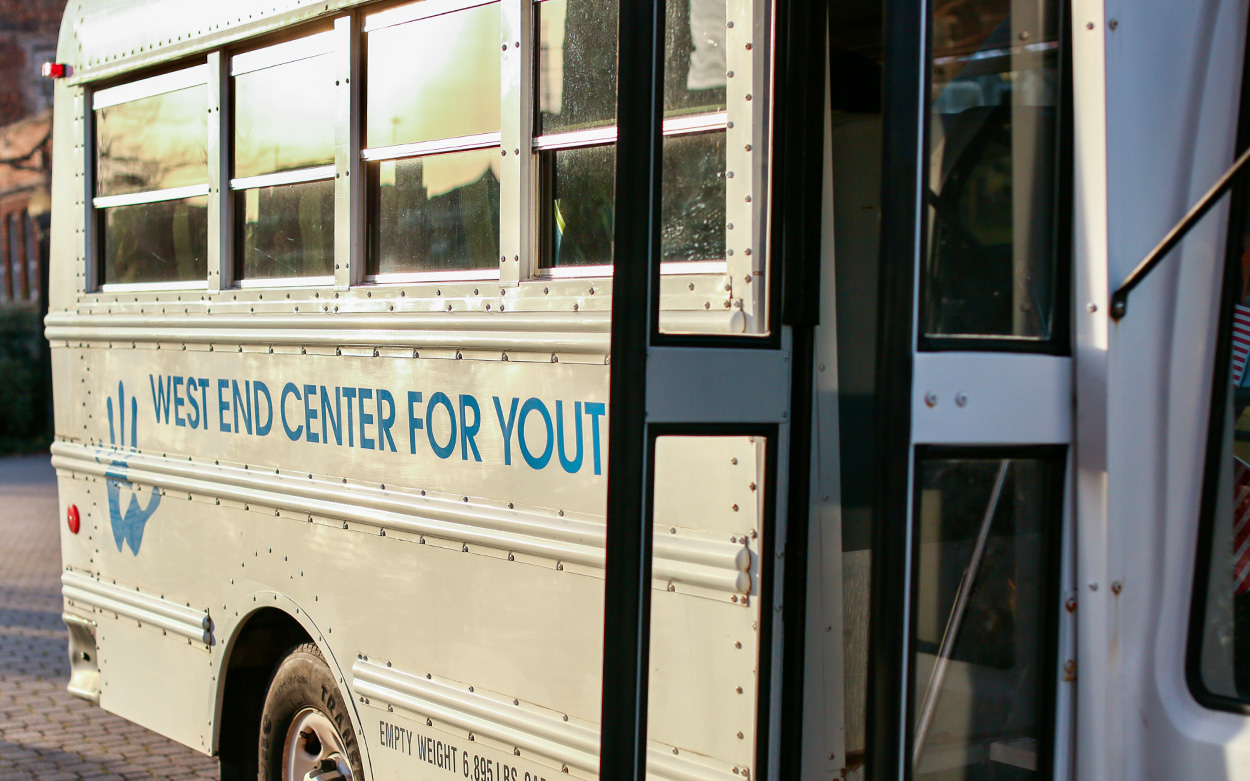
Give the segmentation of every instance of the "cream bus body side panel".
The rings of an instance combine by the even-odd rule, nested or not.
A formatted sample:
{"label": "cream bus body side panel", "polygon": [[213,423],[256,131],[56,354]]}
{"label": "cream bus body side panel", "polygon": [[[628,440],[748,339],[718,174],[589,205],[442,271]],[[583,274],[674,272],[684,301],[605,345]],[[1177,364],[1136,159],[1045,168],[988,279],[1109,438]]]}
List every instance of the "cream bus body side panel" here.
{"label": "cream bus body side panel", "polygon": [[[1201,706],[1186,683],[1185,668],[1212,376],[1215,314],[1228,225],[1227,201],[1194,230],[1133,295],[1126,318],[1111,327],[1108,349],[1107,422],[1107,568],[1101,577],[1082,577],[1081,602],[1108,616],[1107,645],[1092,650],[1106,655],[1106,667],[1079,671],[1080,679],[1105,672],[1113,727],[1104,778],[1250,778],[1250,720]],[[1234,154],[1247,19],[1245,3],[1211,0],[1198,4],[1106,2],[1107,138],[1108,257],[1111,290],[1230,165]]]}
{"label": "cream bus body side panel", "polygon": [[[100,624],[104,707],[205,750],[217,677],[237,627],[259,606],[278,607],[313,625],[330,663],[345,674],[359,655],[392,663],[394,669],[555,711],[591,728],[598,719],[602,629],[603,475],[594,475],[596,424],[601,472],[607,420],[586,406],[604,402],[608,369],[604,364],[432,359],[346,347],[311,356],[302,347],[276,351],[220,346],[89,341],[56,350],[68,359],[86,427],[78,443],[61,440],[53,449],[66,501],[90,509],[86,532],[63,537],[65,561],[87,577],[173,605],[207,609],[212,622],[211,648],[108,610],[105,599],[68,606]],[[653,695],[658,714],[651,735],[676,776],[725,777],[752,761],[758,601],[739,598],[758,594],[758,485],[763,471],[752,446],[688,440],[671,443],[666,456],[693,480],[659,485]],[[353,412],[351,446],[308,441],[308,425],[321,440],[321,384],[333,395],[337,381],[392,394],[394,450],[360,450],[359,406]],[[359,717],[367,746],[390,725],[412,730],[401,709]],[[170,679],[144,698],[110,697],[113,686],[135,687],[151,667]],[[423,735],[462,747],[470,742],[463,715]],[[548,447],[542,409],[553,417],[559,400],[565,444]],[[555,773],[566,760],[529,751],[524,756]],[[379,410],[369,403],[366,434],[377,442]],[[743,470],[730,479],[715,465],[733,458]],[[409,389],[423,393],[409,428]],[[311,409],[296,400],[310,385],[318,395]],[[459,435],[466,418],[480,427],[469,441]],[[447,406],[459,420],[457,436],[449,436]],[[484,739],[507,733],[487,722]],[[508,436],[493,397],[514,429]],[[573,415],[581,414],[580,447]],[[694,719],[691,708],[716,717]],[[446,460],[432,451],[450,445]],[[531,468],[524,453],[546,466]],[[204,664],[187,662],[192,649]]]}

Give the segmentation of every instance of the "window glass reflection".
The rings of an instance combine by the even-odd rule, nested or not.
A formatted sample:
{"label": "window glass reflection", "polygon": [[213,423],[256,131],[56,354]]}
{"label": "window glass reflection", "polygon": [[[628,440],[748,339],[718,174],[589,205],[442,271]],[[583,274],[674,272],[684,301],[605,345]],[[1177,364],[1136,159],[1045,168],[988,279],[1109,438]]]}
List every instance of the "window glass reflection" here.
{"label": "window glass reflection", "polygon": [[615,124],[618,0],[547,0],[534,6],[538,19],[538,128],[538,135]]}
{"label": "window glass reflection", "polygon": [[926,335],[1012,337],[1045,340],[1051,337],[1060,295],[1056,292],[1056,178],[1059,90],[1058,4],[1052,0],[973,0],[946,0],[934,9],[929,132],[928,248],[925,263],[922,322]]}
{"label": "window glass reflection", "polygon": [[247,177],[334,163],[335,138],[334,61],[330,55],[321,55],[234,76],[235,177]]}
{"label": "window glass reflection", "polygon": [[[593,3],[589,0],[547,0],[534,6],[538,17],[538,135],[615,124],[617,48],[617,1]],[[664,110],[669,116],[725,110],[727,69],[725,47],[727,0],[666,0]]]}
{"label": "window glass reflection", "polygon": [[914,728],[913,768],[917,781],[1044,778],[1049,760],[1049,704],[1053,686],[1050,655],[1057,598],[1052,573],[1060,518],[1057,458],[930,458],[920,461],[917,479],[917,548],[913,653],[912,713]]}
{"label": "window glass reflection", "polygon": [[663,261],[701,261],[724,260],[726,245],[725,222],[725,132],[712,132],[664,138],[661,205],[661,257]]}
{"label": "window glass reflection", "polygon": [[96,113],[97,195],[106,196],[166,189],[206,183],[208,178],[207,163],[207,86],[198,85],[99,109]]}
{"label": "window glass reflection", "polygon": [[1206,468],[1218,470],[1213,518],[1206,519],[1210,539],[1205,577],[1206,600],[1202,607],[1200,664],[1201,684],[1209,693],[1250,703],[1250,372],[1246,371],[1250,345],[1250,248],[1250,218],[1244,217],[1234,239],[1239,262],[1226,284],[1233,284],[1232,345],[1228,374],[1218,380],[1227,394],[1218,460]]}
{"label": "window glass reflection", "polygon": [[666,0],[666,34],[664,108],[666,114],[683,114],[725,111],[727,70],[725,45],[727,13],[727,0]]}
{"label": "window glass reflection", "polygon": [[[543,267],[612,264],[615,185],[615,146],[608,145],[544,152],[540,159],[543,171]],[[718,132],[664,137],[661,188],[661,258],[663,262],[725,260],[725,134]]]}
{"label": "window glass reflection", "polygon": [[334,183],[332,179],[306,183],[249,189],[235,194],[238,223],[238,277],[243,278],[273,278],[323,276],[333,274],[334,234]]}
{"label": "window glass reflection", "polygon": [[543,263],[544,267],[599,265],[612,263],[615,184],[615,146],[600,146],[551,151],[541,155],[544,179],[542,190],[544,195],[543,238],[544,245]]}
{"label": "window glass reflection", "polygon": [[103,265],[102,280],[104,284],[124,284],[205,280],[207,276],[207,196],[101,209]]}
{"label": "window glass reflection", "polygon": [[500,130],[500,6],[496,3],[372,31],[368,36],[368,95],[366,105],[366,146],[375,147],[464,136]]}
{"label": "window glass reflection", "polygon": [[494,148],[476,151],[373,163],[369,170],[372,201],[368,274],[383,274],[442,270],[497,269],[499,250],[499,152]]}

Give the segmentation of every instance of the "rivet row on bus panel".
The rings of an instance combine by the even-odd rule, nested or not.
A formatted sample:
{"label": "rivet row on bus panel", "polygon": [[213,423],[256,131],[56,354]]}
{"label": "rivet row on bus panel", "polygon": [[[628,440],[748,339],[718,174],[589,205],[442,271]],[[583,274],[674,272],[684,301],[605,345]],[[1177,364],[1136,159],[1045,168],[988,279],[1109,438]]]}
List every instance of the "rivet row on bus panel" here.
{"label": "rivet row on bus panel", "polygon": [[[53,349],[161,351],[166,350],[193,353],[209,353],[224,352],[240,354],[298,355],[305,356],[358,358],[363,357],[415,360],[427,359],[530,363],[559,363],[589,365],[609,365],[607,334],[595,334],[593,340],[587,340],[588,349],[575,351],[543,352],[538,349],[462,349],[453,347],[367,346],[350,345],[334,346],[340,342],[358,341],[348,333],[331,331],[325,334],[329,344],[302,344],[302,337],[293,337],[293,344],[267,344],[276,335],[268,334],[256,344],[223,344],[212,342],[197,343],[188,341],[148,342],[129,341],[121,342],[53,342]],[[400,341],[420,341],[417,337],[407,336]],[[171,338],[187,338],[184,333]],[[559,339],[559,335],[551,334],[552,339]]]}
{"label": "rivet row on bus panel", "polygon": [[[117,311],[158,304],[190,312],[209,307],[220,311],[291,312],[295,306],[317,305],[318,311],[353,312],[417,311],[445,311],[448,304],[459,310],[498,312],[603,310],[611,307],[612,283],[610,278],[534,279],[515,286],[495,280],[402,286],[395,285],[357,286],[341,292],[328,288],[242,288],[211,292],[196,289],[103,291],[78,294],[77,312],[89,313],[101,310]],[[665,276],[661,280],[661,306],[663,310],[704,311],[730,308],[734,299],[731,280],[724,274]]]}

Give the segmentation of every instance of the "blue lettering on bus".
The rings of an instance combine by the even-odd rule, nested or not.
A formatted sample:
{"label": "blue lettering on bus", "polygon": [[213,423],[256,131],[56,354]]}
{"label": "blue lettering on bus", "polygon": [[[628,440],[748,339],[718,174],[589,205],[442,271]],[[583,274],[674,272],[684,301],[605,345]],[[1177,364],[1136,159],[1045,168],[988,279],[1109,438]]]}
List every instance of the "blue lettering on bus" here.
{"label": "blue lettering on bus", "polygon": [[197,385],[195,378],[191,377],[185,377],[186,386],[187,406],[191,409],[187,416],[187,424],[193,431],[199,427],[200,415],[200,407],[195,392]]}
{"label": "blue lettering on bus", "polygon": [[514,436],[525,463],[534,470],[544,470],[557,460],[564,473],[579,474],[589,464],[595,476],[603,474],[601,419],[606,416],[606,404],[583,400],[491,397],[496,421],[483,419],[479,399],[470,393],[433,392],[423,410],[424,392],[405,389],[407,427],[398,427],[395,391],[385,388],[284,383],[276,406],[268,385],[262,380],[148,375],[156,423],[194,429],[208,429],[208,390],[216,384],[217,429],[225,434],[269,436],[278,417],[288,440],[399,453],[397,438],[407,434],[410,455],[416,455],[423,437],[436,457],[448,460],[458,449],[462,461],[484,462],[482,439],[494,437],[493,422],[498,424],[504,466],[511,466]]}
{"label": "blue lettering on bus", "polygon": [[[462,460],[468,460],[468,450],[472,450],[475,461],[482,462],[481,456],[474,438],[477,434],[481,425],[481,414],[478,402],[472,395],[461,394],[459,397],[460,407],[461,442],[461,450]],[[467,413],[470,409],[473,414],[473,423],[469,422]]]}
{"label": "blue lettering on bus", "polygon": [[294,383],[287,382],[284,386],[280,396],[280,415],[284,430],[289,440],[294,441],[298,441],[302,435],[303,429],[303,424],[294,429],[291,428],[287,420],[286,411],[286,400],[288,395],[294,395],[297,401],[301,399],[300,393]]}
{"label": "blue lettering on bus", "polygon": [[185,427],[187,421],[182,417],[181,409],[184,404],[181,391],[182,385],[185,380],[183,377],[174,377],[172,380],[172,389],[174,416],[174,424],[180,427]]}
{"label": "blue lettering on bus", "polygon": [[[253,404],[250,381],[245,381],[241,394],[238,380],[231,380],[231,394],[234,411],[234,430],[238,433],[252,433],[253,411],[252,404]],[[242,427],[239,423],[242,418]]]}
{"label": "blue lettering on bus", "polygon": [[409,435],[410,453],[415,455],[417,438],[416,432],[423,429],[424,423],[423,418],[415,411],[415,405],[422,402],[423,397],[421,391],[407,391],[407,397],[409,424]]}
{"label": "blue lettering on bus", "polygon": [[[273,419],[273,409],[272,400],[267,385],[258,379],[251,383],[254,401],[255,431],[257,437],[267,436],[271,430]],[[265,422],[261,423],[260,401],[263,395],[265,402]]]}
{"label": "blue lettering on bus", "polygon": [[353,423],[353,403],[356,398],[356,388],[352,387],[341,387],[342,397],[346,400],[346,420],[344,424],[348,438],[348,447],[355,447],[355,441]]}
{"label": "blue lettering on bus", "polygon": [[503,436],[504,450],[504,466],[511,466],[511,440],[516,420],[517,408],[519,401],[515,396],[511,401],[510,409],[506,421],[501,405],[499,396],[494,396],[493,400]]}
{"label": "blue lettering on bus", "polygon": [[388,446],[391,452],[398,452],[390,430],[395,420],[395,406],[393,396],[388,390],[378,388],[377,393],[378,443],[378,450],[385,450]]}
{"label": "blue lettering on bus", "polygon": [[[456,439],[456,415],[448,396],[440,391],[432,395],[426,409],[426,434],[432,450],[440,459],[447,459],[455,449]],[[433,422],[433,411],[440,406],[446,409],[449,421],[449,435],[445,445],[437,444]]]}
{"label": "blue lettering on bus", "polygon": [[162,423],[162,416],[165,423],[169,423],[169,407],[171,399],[171,379],[167,377],[157,378],[149,374],[150,385],[152,393],[157,424]]}
{"label": "blue lettering on bus", "polygon": [[563,402],[557,399],[556,404],[556,431],[557,453],[561,466],[567,473],[574,474],[580,470],[583,459],[582,424],[582,404],[579,400],[574,402],[574,423],[576,447],[574,459],[568,459],[565,453]]}
{"label": "blue lettering on bus", "polygon": [[[546,407],[539,399],[532,397],[521,406],[520,418],[518,429],[518,441],[522,455],[528,465],[535,470],[540,470],[546,467],[550,460],[553,451],[554,441],[552,419]],[[525,435],[525,426],[526,418],[532,412],[538,412],[542,419],[546,431],[545,448],[540,456],[534,456],[528,447]]]}
{"label": "blue lettering on bus", "polygon": [[318,436],[313,430],[313,421],[318,418],[318,413],[312,402],[317,390],[317,386],[308,384],[304,384],[303,389],[304,396],[305,428],[306,440],[311,443],[317,443],[320,441]]}
{"label": "blue lettering on bus", "polygon": [[335,387],[334,392],[334,405],[332,410],[330,403],[330,395],[325,385],[320,387],[322,431],[321,438],[323,443],[329,444],[329,434],[333,433],[336,445],[342,446],[342,437],[341,388]]}
{"label": "blue lettering on bus", "polygon": [[599,421],[599,417],[606,414],[606,406],[601,402],[587,402],[585,406],[587,414],[591,416],[592,420],[591,428],[592,434],[593,470],[595,475],[601,475],[600,440]]}
{"label": "blue lettering on bus", "polygon": [[366,412],[365,405],[366,400],[373,399],[373,389],[365,388],[359,388],[357,391],[357,402],[358,406],[357,413],[359,424],[359,440],[361,448],[370,450],[374,449],[374,440],[366,435],[366,427],[374,422],[374,416],[370,413]]}

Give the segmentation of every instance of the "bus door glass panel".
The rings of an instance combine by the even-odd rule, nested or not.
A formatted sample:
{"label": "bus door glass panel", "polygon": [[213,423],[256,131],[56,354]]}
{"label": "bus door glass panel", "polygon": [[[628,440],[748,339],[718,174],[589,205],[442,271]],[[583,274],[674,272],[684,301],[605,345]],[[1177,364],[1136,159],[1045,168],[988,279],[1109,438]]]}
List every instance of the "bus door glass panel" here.
{"label": "bus door glass panel", "polygon": [[921,334],[933,338],[978,336],[1040,341],[1051,339],[1062,318],[1063,295],[1057,291],[1056,236],[1059,209],[1057,179],[1060,78],[1058,3],[1053,0],[974,0],[970,2],[938,2],[933,12],[930,74],[928,191],[925,196],[928,238],[923,259]]}
{"label": "bus door glass panel", "polygon": [[916,487],[911,711],[913,731],[913,777],[918,780],[957,779],[1032,779],[1049,777],[1050,707],[1054,648],[1050,596],[1057,589],[1053,551],[1059,543],[1063,447],[1045,449],[1021,458],[923,449],[919,452]]}
{"label": "bus door glass panel", "polygon": [[498,275],[500,219],[500,138],[501,116],[500,5],[496,2],[425,17],[422,2],[381,12],[366,19],[367,69],[365,125],[370,224],[367,274],[370,278],[398,280],[395,275],[427,274],[433,277],[487,278]]}
{"label": "bus door glass panel", "polygon": [[[1226,285],[1233,287],[1225,296],[1233,311],[1223,313],[1224,328],[1231,328],[1230,353],[1217,357],[1216,389],[1224,398],[1213,406],[1217,419],[1211,430],[1214,441],[1208,451],[1207,490],[1216,492],[1205,499],[1206,514],[1200,544],[1194,622],[1196,647],[1191,650],[1191,668],[1197,672],[1190,684],[1206,699],[1219,707],[1244,709],[1250,702],[1250,378],[1245,370],[1250,349],[1250,217],[1243,213],[1234,223]],[[1238,193],[1243,207],[1246,201],[1244,193]]]}
{"label": "bus door glass panel", "polygon": [[94,98],[96,189],[93,203],[98,225],[99,279],[104,285],[197,282],[207,280],[207,208],[208,178],[207,71],[204,65],[96,91]]}
{"label": "bus door glass panel", "polygon": [[[617,3],[586,0],[543,0],[535,3],[537,34],[535,145],[538,156],[540,203],[540,271],[547,276],[611,274],[612,257],[616,123]],[[666,6],[666,42],[661,245],[662,272],[666,277],[695,273],[724,274],[726,251],[725,48],[727,0],[669,0]],[[731,308],[726,280],[718,278],[714,284],[675,279],[664,282],[664,290],[694,292],[682,306],[702,310]],[[663,304],[667,313],[675,304],[670,298]],[[750,235],[750,224],[741,226],[744,236]],[[736,6],[746,0],[728,0]]]}
{"label": "bus door glass panel", "polygon": [[294,278],[328,281],[334,269],[334,225],[335,63],[332,34],[325,33],[234,56],[231,63],[234,101],[233,176],[230,186],[234,192],[236,255],[236,280]]}
{"label": "bus door glass panel", "polygon": [[704,767],[746,778],[754,777],[756,725],[760,702],[759,670],[767,669],[760,656],[761,550],[766,537],[765,504],[769,489],[766,463],[770,442],[766,436],[664,435],[654,439],[652,582],[650,633],[648,715],[648,776],[662,778],[694,777]]}

